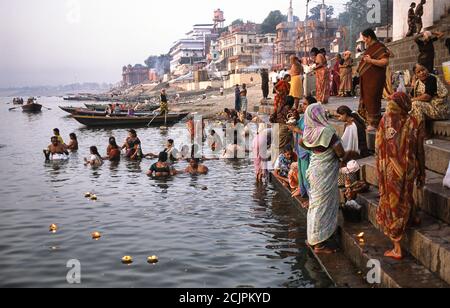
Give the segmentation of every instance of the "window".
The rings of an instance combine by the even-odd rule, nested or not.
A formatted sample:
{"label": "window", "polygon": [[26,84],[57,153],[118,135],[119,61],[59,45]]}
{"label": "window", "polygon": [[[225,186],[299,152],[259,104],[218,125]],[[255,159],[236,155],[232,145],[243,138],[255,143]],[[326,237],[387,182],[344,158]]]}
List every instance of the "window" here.
{"label": "window", "polygon": [[245,43],[244,42],[244,39],[242,37],[241,39],[241,44]]}

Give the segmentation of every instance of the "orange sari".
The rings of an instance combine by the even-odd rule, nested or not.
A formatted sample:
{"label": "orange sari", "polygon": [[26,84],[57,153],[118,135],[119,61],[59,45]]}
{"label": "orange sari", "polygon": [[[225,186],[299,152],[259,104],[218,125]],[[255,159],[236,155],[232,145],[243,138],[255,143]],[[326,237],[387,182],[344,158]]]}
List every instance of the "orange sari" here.
{"label": "orange sari", "polygon": [[411,101],[407,95],[403,93],[394,93],[394,100],[388,103],[387,111],[380,123],[378,130],[376,139],[377,159],[377,167],[379,182],[380,201],[377,211],[377,221],[383,229],[385,234],[393,241],[400,241],[404,235],[408,223],[414,214],[414,206],[415,206],[413,194],[415,181],[420,173],[420,161],[424,159],[423,152],[423,130],[420,129],[418,121],[412,116],[408,114],[411,109]]}
{"label": "orange sari", "polygon": [[275,113],[283,107],[286,101],[286,97],[289,95],[291,86],[290,87],[290,83],[284,80],[281,80],[276,84],[275,89],[277,93],[275,97],[274,104]]}
{"label": "orange sari", "polygon": [[322,54],[318,54],[316,58],[316,64],[323,66],[316,70],[316,99],[323,104],[327,104],[329,99],[330,91],[330,76],[326,59]]}

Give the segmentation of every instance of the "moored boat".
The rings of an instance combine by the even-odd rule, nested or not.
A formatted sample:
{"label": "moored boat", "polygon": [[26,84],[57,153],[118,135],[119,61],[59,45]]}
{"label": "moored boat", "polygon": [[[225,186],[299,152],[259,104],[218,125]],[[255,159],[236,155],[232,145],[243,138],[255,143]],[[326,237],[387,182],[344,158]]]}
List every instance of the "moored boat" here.
{"label": "moored boat", "polygon": [[[71,114],[72,115],[76,115],[97,116],[105,116],[107,115],[106,111],[89,109],[85,108],[71,107],[63,107],[59,106],[59,108],[66,112]],[[155,115],[151,112],[143,111],[135,111],[135,115],[138,116],[153,116]],[[120,111],[122,112],[112,114],[115,117],[124,117],[128,116],[128,112],[124,111]]]}
{"label": "moored boat", "polygon": [[180,121],[186,117],[190,113],[170,113],[166,117],[165,115],[139,116],[129,116],[117,117],[113,116],[109,117],[105,116],[89,116],[73,115],[73,118],[82,124],[89,127],[120,126],[127,126],[131,127],[136,126],[151,126],[164,125],[172,125]]}
{"label": "moored boat", "polygon": [[[107,104],[85,104],[86,108],[98,111],[106,111],[109,107],[109,105]],[[160,105],[156,104],[147,104],[140,109],[135,111],[135,113],[142,112],[150,112],[154,111],[159,108],[160,108]]]}

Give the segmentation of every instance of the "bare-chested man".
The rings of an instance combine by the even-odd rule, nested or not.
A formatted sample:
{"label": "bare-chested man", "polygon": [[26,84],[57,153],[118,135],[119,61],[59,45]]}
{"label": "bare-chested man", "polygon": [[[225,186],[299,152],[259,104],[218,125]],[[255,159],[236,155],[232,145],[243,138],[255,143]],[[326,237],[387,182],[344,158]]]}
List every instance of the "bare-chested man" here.
{"label": "bare-chested man", "polygon": [[51,156],[59,154],[60,155],[69,155],[69,153],[67,150],[65,145],[61,144],[57,137],[55,136],[54,135],[51,139],[51,143],[45,151],[44,149],[44,153],[46,160],[50,160]]}
{"label": "bare-chested man", "polygon": [[303,67],[298,57],[297,57],[293,55],[290,59],[291,61],[291,71],[290,69],[291,81],[290,96],[294,97],[294,102],[296,111],[298,109],[300,100],[303,96],[303,81],[302,77],[304,72]]}

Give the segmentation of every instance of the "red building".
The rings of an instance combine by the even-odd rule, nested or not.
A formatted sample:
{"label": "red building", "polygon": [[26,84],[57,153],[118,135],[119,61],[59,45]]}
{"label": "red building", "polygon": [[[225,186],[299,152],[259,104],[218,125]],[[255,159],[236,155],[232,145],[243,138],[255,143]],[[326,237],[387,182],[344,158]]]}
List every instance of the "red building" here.
{"label": "red building", "polygon": [[137,64],[133,67],[132,65],[124,66],[122,72],[123,80],[123,84],[127,86],[130,86],[139,84],[149,80],[149,69],[143,65]]}

